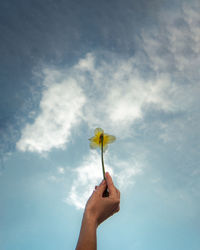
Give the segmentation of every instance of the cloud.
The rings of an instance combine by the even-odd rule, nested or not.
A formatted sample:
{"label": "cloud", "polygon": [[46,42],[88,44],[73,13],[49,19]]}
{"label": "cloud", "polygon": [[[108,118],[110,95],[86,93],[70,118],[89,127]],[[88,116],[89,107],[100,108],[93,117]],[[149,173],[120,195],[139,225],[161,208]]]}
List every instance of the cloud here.
{"label": "cloud", "polygon": [[[156,110],[174,117],[174,123],[166,121],[161,123],[158,116],[158,124],[162,130],[160,138],[167,142],[169,138],[175,140],[176,137],[183,138],[184,131],[188,130],[187,126],[182,127],[188,117],[197,119],[196,111],[199,106],[200,84],[200,73],[199,69],[200,65],[200,59],[199,54],[200,20],[199,13],[200,7],[197,1],[187,3],[183,3],[181,8],[174,11],[164,9],[160,15],[159,22],[148,30],[144,29],[141,33],[141,37],[139,47],[134,56],[124,59],[120,56],[107,53],[103,61],[99,60],[98,56],[92,60],[93,64],[89,70],[91,79],[95,86],[94,94],[90,94],[88,102],[96,104],[84,107],[86,112],[85,118],[91,128],[99,125],[107,128],[117,134],[130,136],[128,132],[132,129],[134,124],[140,122],[142,126],[144,117],[149,113]],[[87,62],[90,66],[91,59]]]}
{"label": "cloud", "polygon": [[58,173],[63,175],[65,173],[65,169],[62,167],[58,167]]}
{"label": "cloud", "polygon": [[[134,55],[128,58],[106,51],[99,53],[95,52],[91,52],[80,58],[73,67],[56,69],[47,67],[43,70],[44,74],[43,85],[45,86],[40,104],[40,113],[33,124],[27,124],[23,130],[21,138],[17,144],[17,148],[22,151],[48,152],[53,148],[64,148],[69,140],[72,128],[83,120],[92,130],[95,127],[102,127],[122,137],[129,137],[132,129],[135,124],[139,122],[142,124],[146,115],[152,111],[162,111],[163,113],[176,115],[182,112],[186,114],[192,111],[195,105],[199,105],[199,97],[200,91],[199,84],[196,80],[200,78],[199,71],[199,41],[200,33],[198,25],[200,21],[197,7],[184,3],[179,11],[166,10],[162,12],[162,16],[157,25],[155,25],[149,30],[144,29],[141,33],[138,48]],[[160,138],[167,142],[170,135],[162,132]],[[173,131],[165,128],[169,125],[160,123],[160,129],[167,131]],[[175,124],[181,126],[180,122]]]}
{"label": "cloud", "polygon": [[[177,86],[171,80],[169,76],[165,74],[160,75],[160,77],[150,77],[148,80],[141,76],[138,68],[136,67],[134,57],[127,60],[122,59],[115,65],[115,61],[107,62],[99,60],[97,55],[93,61],[94,65],[90,67],[89,76],[88,75],[88,68],[84,72],[83,68],[79,73],[83,76],[82,78],[87,84],[91,80],[92,82],[89,94],[87,97],[87,105],[84,106],[83,118],[91,128],[97,126],[105,127],[113,131],[117,134],[129,129],[133,124],[144,117],[146,108],[150,106],[154,108],[168,112],[175,112],[180,109],[180,106],[176,104],[175,99],[176,101]],[[98,65],[95,65],[95,61],[98,61]],[[88,57],[87,55],[85,61]]]}
{"label": "cloud", "polygon": [[75,65],[75,69],[77,69],[83,71],[87,71],[92,72],[94,69],[94,63],[95,59],[93,54],[92,53],[88,53],[85,58],[78,60],[80,61],[76,64],[78,65]]}
{"label": "cloud", "polygon": [[[82,165],[77,167],[74,171],[75,177],[73,181],[71,189],[65,201],[73,205],[78,209],[83,209],[85,205],[87,200],[91,194],[95,187],[95,185],[99,184],[102,178],[102,173],[101,166],[100,157],[97,153],[92,151],[90,155],[83,161]],[[107,167],[107,171],[113,172],[113,171],[108,165]]]}
{"label": "cloud", "polygon": [[142,31],[142,37],[140,47],[143,54],[144,52],[144,65],[147,65],[154,72],[158,74],[163,72],[171,75],[177,81],[184,81],[189,82],[194,79],[198,80],[200,75],[199,72],[198,67],[200,63],[199,55],[200,49],[199,45],[200,39],[200,30],[199,26],[200,20],[199,14],[200,6],[197,1],[191,1],[189,2],[183,2],[180,9],[175,8],[174,10],[163,10],[160,14],[159,22],[150,29]]}
{"label": "cloud", "polygon": [[64,77],[57,71],[51,71],[46,70],[45,72],[46,76],[44,80],[45,88],[42,94],[42,98],[40,102],[40,113],[35,120],[33,124],[27,124],[23,130],[20,140],[16,144],[18,150],[24,151],[28,151],[41,153],[50,151],[53,148],[65,148],[66,143],[69,139],[71,132],[72,128],[78,124],[80,117],[82,108],[85,102],[85,97],[81,89],[75,80],[70,78]]}
{"label": "cloud", "polygon": [[[95,187],[95,185],[99,185],[102,179],[102,170],[100,158],[100,154],[95,151],[91,151],[91,152],[85,159],[81,165],[77,167],[73,170],[74,174],[74,179],[70,190],[65,200],[63,200],[71,205],[73,205],[78,209],[84,209],[86,202],[92,193]],[[106,158],[110,158],[109,162],[105,162],[106,167],[106,171],[108,171],[112,176],[116,186],[123,192],[129,187],[134,184],[134,177],[137,175],[142,173],[143,165],[142,165],[134,159],[129,159],[129,161],[118,160],[115,156],[110,157],[106,154]],[[109,163],[112,162],[112,164]]]}
{"label": "cloud", "polygon": [[127,130],[136,120],[143,118],[144,112],[144,108],[148,105],[157,105],[160,109],[167,110],[174,110],[173,104],[164,93],[172,90],[170,79],[164,75],[158,79],[145,81],[139,74],[138,70],[135,69],[133,59],[126,61],[122,59],[116,66],[113,62],[107,62],[99,60],[97,65],[98,56],[94,54],[88,53],[84,59],[80,59],[75,66],[65,71],[47,68],[43,71],[45,75],[43,81],[44,88],[40,104],[40,113],[32,124],[27,124],[22,131],[22,135],[16,146],[20,151],[28,151],[41,153],[50,151],[53,147],[63,149],[68,141],[73,127],[77,125],[84,120],[92,129],[95,126],[101,126],[118,134],[127,135],[123,131]]}

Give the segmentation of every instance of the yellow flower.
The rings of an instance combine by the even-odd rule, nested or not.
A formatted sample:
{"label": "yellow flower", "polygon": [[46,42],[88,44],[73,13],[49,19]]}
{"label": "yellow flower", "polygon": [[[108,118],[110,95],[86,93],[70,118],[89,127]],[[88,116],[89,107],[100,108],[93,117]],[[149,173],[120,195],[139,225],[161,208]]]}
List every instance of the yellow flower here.
{"label": "yellow flower", "polygon": [[90,144],[90,148],[94,149],[100,147],[101,149],[102,145],[102,139],[103,141],[103,151],[105,152],[106,148],[107,150],[108,144],[109,144],[115,141],[116,139],[116,137],[112,135],[107,135],[109,134],[104,133],[104,130],[100,128],[96,128],[94,131],[95,136],[89,139],[91,141]]}

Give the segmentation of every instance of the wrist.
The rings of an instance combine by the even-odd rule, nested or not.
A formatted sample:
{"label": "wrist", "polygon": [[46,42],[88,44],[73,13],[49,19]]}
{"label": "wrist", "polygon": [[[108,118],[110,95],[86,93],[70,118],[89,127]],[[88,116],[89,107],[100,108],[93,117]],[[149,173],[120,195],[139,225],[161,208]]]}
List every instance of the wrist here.
{"label": "wrist", "polygon": [[83,222],[96,229],[98,226],[97,220],[95,216],[87,209],[86,209],[84,213],[83,220]]}

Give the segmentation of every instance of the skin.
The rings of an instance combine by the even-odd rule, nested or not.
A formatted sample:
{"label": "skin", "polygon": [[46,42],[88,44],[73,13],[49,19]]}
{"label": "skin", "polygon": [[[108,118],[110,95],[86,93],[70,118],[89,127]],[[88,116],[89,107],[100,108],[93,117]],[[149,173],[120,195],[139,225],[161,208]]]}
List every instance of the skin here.
{"label": "skin", "polygon": [[[111,176],[107,171],[106,176],[106,180],[103,180],[99,186],[96,186],[93,192],[86,205],[83,217],[82,222],[80,233],[77,245],[76,250],[97,250],[97,241],[96,232],[99,225],[108,218],[120,210],[120,193],[118,189],[114,185]],[[106,188],[107,184],[109,192],[109,197],[103,197],[103,193]]]}

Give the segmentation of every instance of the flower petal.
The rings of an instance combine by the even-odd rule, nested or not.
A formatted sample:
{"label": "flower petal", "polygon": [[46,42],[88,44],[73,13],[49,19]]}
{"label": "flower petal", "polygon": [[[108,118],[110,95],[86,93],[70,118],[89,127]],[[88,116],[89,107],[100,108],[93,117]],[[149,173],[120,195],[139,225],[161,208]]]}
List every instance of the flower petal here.
{"label": "flower petal", "polygon": [[90,146],[91,149],[97,149],[95,148],[99,147],[99,145],[93,141],[91,141]]}
{"label": "flower petal", "polygon": [[90,141],[90,148],[93,149],[100,147],[101,149],[101,143],[102,145],[101,139],[102,134],[103,136],[103,151],[105,152],[108,146],[108,144],[114,142],[116,139],[116,137],[112,135],[106,134],[104,134],[104,130],[100,128],[97,128],[94,130],[95,136],[94,136],[89,139]]}
{"label": "flower petal", "polygon": [[116,137],[112,135],[104,134],[104,138],[105,144],[114,142],[116,139]]}
{"label": "flower petal", "polygon": [[94,136],[88,139],[92,142],[96,142],[97,144],[98,138],[97,136]]}
{"label": "flower petal", "polygon": [[104,130],[100,128],[96,128],[94,131],[95,136],[96,135],[99,134],[104,133]]}

